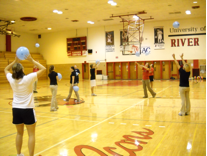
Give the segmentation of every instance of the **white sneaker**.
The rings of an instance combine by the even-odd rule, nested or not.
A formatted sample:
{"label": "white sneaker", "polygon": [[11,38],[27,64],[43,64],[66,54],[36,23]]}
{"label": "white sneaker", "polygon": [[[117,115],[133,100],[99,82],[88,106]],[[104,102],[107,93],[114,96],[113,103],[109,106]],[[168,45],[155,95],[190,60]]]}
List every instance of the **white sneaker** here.
{"label": "white sneaker", "polygon": [[178,115],[181,116],[185,116],[185,114],[182,114],[180,111]]}
{"label": "white sneaker", "polygon": [[66,99],[62,99],[67,102],[70,100],[67,101]]}
{"label": "white sneaker", "polygon": [[93,93],[92,96],[97,96],[97,95]]}

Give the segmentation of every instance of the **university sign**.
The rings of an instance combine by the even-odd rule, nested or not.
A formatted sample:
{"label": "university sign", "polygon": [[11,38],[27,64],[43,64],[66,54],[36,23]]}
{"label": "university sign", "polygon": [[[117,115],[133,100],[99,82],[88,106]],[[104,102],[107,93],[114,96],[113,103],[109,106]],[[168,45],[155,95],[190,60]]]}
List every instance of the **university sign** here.
{"label": "university sign", "polygon": [[199,38],[181,38],[177,39],[171,39],[171,47],[181,47],[182,46],[183,48],[184,45],[191,46],[199,46]]}
{"label": "university sign", "polygon": [[[170,33],[179,33],[186,32],[189,34],[180,34],[168,35],[168,37],[175,37],[188,36],[192,36],[188,38],[187,38],[171,39],[171,47],[176,47],[193,46],[199,46],[199,38],[197,36],[203,35],[207,35],[206,34],[205,32],[204,34],[203,31],[206,31],[206,26],[205,26],[198,28],[198,27],[182,28],[170,28]],[[199,31],[203,33],[196,33]],[[195,38],[191,37],[193,36],[196,36]]]}

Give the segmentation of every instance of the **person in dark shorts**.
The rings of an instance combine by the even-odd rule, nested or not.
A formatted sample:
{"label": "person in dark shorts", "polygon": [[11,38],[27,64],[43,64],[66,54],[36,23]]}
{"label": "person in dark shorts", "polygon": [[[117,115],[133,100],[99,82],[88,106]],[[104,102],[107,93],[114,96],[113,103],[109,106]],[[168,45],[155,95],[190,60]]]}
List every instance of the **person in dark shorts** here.
{"label": "person in dark shorts", "polygon": [[52,95],[51,104],[50,112],[51,111],[58,111],[56,110],[60,107],[57,106],[57,102],[56,98],[58,86],[57,81],[58,80],[60,81],[58,77],[58,72],[57,74],[54,70],[55,68],[52,64],[49,68],[49,72],[50,72],[48,75],[48,76],[50,79],[50,87]]}
{"label": "person in dark shorts", "polygon": [[154,65],[152,63],[150,66],[149,75],[151,88],[153,88],[154,74]]}
{"label": "person in dark shorts", "polygon": [[94,96],[98,96],[94,93],[94,89],[96,85],[96,80],[95,71],[97,68],[99,64],[100,63],[96,64],[91,64],[90,67],[91,68],[90,71],[91,77],[90,77],[91,91],[91,95]]}
{"label": "person in dark shorts", "polygon": [[[34,82],[46,71],[46,68],[32,58],[30,54],[25,59],[29,61],[35,65],[39,68],[39,71],[25,75],[23,71],[23,67],[19,62],[20,60],[16,57],[14,61],[7,66],[4,70],[6,76],[8,80],[13,91],[12,114],[13,112],[13,123],[16,127],[17,133],[16,140],[16,144],[17,156],[23,156],[25,155],[21,153],[22,143],[23,141],[24,125],[26,125],[27,130],[29,138],[28,145],[29,150],[29,154],[30,156],[34,156],[35,142],[35,134],[36,120],[34,107],[33,86]],[[12,73],[10,73],[10,69],[12,69]]]}
{"label": "person in dark shorts", "polygon": [[[76,69],[72,66],[70,69],[71,73],[70,78],[70,82],[71,86],[70,84],[69,94],[66,99],[62,99],[65,101],[69,101],[71,97],[73,89],[73,86],[78,86],[77,81],[76,75],[77,77],[75,70]],[[80,100],[79,96],[78,91],[75,91],[76,96],[77,98],[77,102],[80,102]]]}
{"label": "person in dark shorts", "polygon": [[190,113],[190,106],[191,108],[189,95],[190,89],[189,85],[190,69],[190,65],[186,63],[183,59],[183,54],[180,56],[182,60],[183,66],[184,67],[181,67],[175,57],[175,54],[172,55],[172,56],[176,65],[179,70],[180,80],[179,87],[180,85],[179,89],[181,100],[181,109],[178,115],[182,116],[187,115],[191,114]]}
{"label": "person in dark shorts", "polygon": [[156,94],[152,89],[149,84],[150,83],[149,80],[149,64],[147,63],[143,66],[144,65],[140,65],[140,64],[136,62],[136,63],[138,66],[138,67],[142,69],[143,73],[142,80],[144,92],[144,97],[142,98],[148,98],[147,89],[147,87],[149,91],[153,97],[153,99],[156,95]]}

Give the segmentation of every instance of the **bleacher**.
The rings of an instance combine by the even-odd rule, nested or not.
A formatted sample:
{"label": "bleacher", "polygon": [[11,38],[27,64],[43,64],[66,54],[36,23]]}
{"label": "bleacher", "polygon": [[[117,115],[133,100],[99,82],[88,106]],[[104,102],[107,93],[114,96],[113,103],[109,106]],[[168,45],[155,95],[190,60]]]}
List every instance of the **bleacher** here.
{"label": "bleacher", "polygon": [[[4,83],[8,82],[4,73],[4,68],[13,61],[14,61],[15,57],[16,57],[16,53],[14,52],[0,52],[0,83]],[[24,73],[27,74],[32,73],[33,71],[33,69],[34,65],[28,61],[26,60],[24,60],[20,62],[23,65],[24,69]],[[47,67],[46,64],[46,60],[44,60],[43,56],[41,54],[37,53],[30,53],[34,60],[39,61],[43,66]],[[47,79],[47,75],[45,71],[45,74],[40,78],[38,79]]]}

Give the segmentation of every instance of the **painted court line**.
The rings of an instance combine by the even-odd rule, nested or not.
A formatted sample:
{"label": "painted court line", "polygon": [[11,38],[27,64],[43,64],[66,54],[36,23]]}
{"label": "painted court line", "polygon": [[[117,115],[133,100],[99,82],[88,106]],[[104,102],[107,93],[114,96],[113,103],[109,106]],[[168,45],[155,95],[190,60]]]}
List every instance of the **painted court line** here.
{"label": "painted court line", "polygon": [[197,130],[197,124],[196,126],[193,137],[192,146],[189,156],[191,156],[192,152],[192,150],[195,138]]}
{"label": "painted court line", "polygon": [[171,124],[167,131],[164,135],[159,143],[151,155],[152,156],[153,156],[156,151],[157,150],[164,139],[169,131],[172,125],[173,124]]}
{"label": "painted court line", "polygon": [[[97,126],[98,125],[99,125],[104,122],[114,117],[115,116],[116,116],[132,108],[138,104],[146,100],[147,99],[143,99],[143,100],[131,106],[116,114],[98,123],[80,132],[66,139],[51,146],[46,149],[35,154],[35,156],[39,156],[37,155],[40,154],[58,145],[71,139],[79,135],[80,134],[81,134],[87,131],[92,128]],[[163,91],[169,88],[170,87],[172,86],[170,86],[162,90],[157,93],[158,94]]]}
{"label": "painted court line", "polygon": [[[61,118],[56,117],[42,116],[36,115],[36,117],[50,118],[56,119],[60,119],[69,120],[80,121],[93,122],[99,122],[97,121],[83,120],[73,119],[63,118],[59,117]],[[7,113],[11,114],[13,112],[9,112],[1,111],[0,112]]]}

